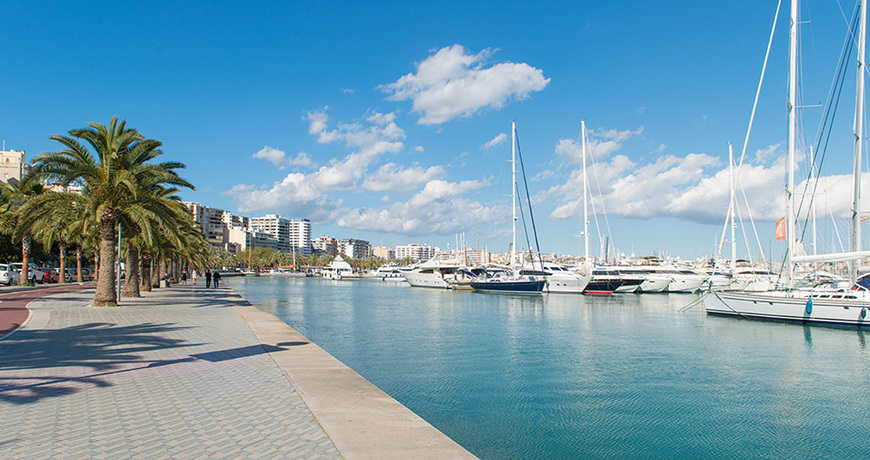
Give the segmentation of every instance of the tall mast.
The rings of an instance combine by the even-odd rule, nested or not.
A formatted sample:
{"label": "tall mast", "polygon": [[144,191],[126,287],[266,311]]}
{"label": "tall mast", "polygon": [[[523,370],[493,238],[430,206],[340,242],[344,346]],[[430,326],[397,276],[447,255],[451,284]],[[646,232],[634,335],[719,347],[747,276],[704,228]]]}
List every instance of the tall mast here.
{"label": "tall mast", "polygon": [[735,186],[733,166],[734,165],[733,150],[732,144],[729,141],[728,145],[729,151],[729,162],[730,184],[731,193],[730,194],[730,204],[731,236],[731,254],[730,269],[732,278],[736,275],[736,222],[735,218],[736,213],[735,206]]}
{"label": "tall mast", "polygon": [[[861,252],[861,214],[862,210],[861,177],[863,130],[864,94],[864,72],[866,20],[866,0],[860,0],[860,10],[857,67],[857,87],[854,129],[855,154],[852,221],[852,236],[850,250],[854,252]],[[857,280],[859,260],[856,260],[850,264],[850,277],[852,281]]]}
{"label": "tall mast", "polygon": [[589,222],[588,217],[587,181],[586,160],[586,135],[585,120],[581,120],[581,125],[583,174],[583,202],[584,206],[583,211],[583,219],[584,227],[583,231],[585,256],[584,260],[584,264],[586,275],[591,275],[589,255],[589,235],[588,226]]}
{"label": "tall mast", "polygon": [[788,134],[787,145],[788,151],[787,158],[786,225],[787,252],[786,269],[788,287],[792,286],[794,269],[792,261],[796,245],[794,239],[796,234],[795,227],[794,204],[794,173],[796,130],[796,101],[797,53],[798,0],[792,0],[791,4],[789,38],[789,70],[788,93]]}
{"label": "tall mast", "polygon": [[516,133],[515,122],[511,122],[512,128],[512,161],[511,159],[512,166],[512,210],[513,214],[512,225],[512,241],[510,255],[510,266],[513,272],[515,267],[516,253],[516,229],[517,217],[516,206],[517,202],[516,189]]}

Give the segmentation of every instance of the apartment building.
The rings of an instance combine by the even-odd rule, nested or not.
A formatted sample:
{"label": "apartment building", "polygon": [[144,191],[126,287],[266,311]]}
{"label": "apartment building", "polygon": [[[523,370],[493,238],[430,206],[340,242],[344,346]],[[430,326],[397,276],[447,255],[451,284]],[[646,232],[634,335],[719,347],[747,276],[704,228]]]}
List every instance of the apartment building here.
{"label": "apartment building", "polygon": [[229,244],[235,247],[235,251],[229,251],[237,254],[240,251],[246,251],[250,248],[267,248],[277,250],[278,246],[278,241],[272,234],[259,232],[252,232],[240,227],[228,228]]}
{"label": "apartment building", "polygon": [[313,252],[313,248],[311,240],[311,222],[307,219],[294,219],[289,221],[289,244],[290,250],[293,250],[305,256],[309,255]]}
{"label": "apartment building", "polygon": [[321,236],[312,240],[312,244],[314,251],[332,255],[338,255],[338,241],[335,239],[328,236]]}
{"label": "apartment building", "polygon": [[425,261],[431,259],[439,252],[439,248],[427,245],[415,244],[407,244],[409,245],[397,246],[396,249],[396,259],[411,258],[420,261]]}
{"label": "apartment building", "polygon": [[210,245],[222,248],[227,249],[228,237],[228,227],[224,224],[223,217],[225,211],[219,209],[207,207],[195,202],[182,202],[191,212],[194,224],[202,233]]}
{"label": "apartment building", "polygon": [[371,256],[371,244],[367,241],[355,239],[342,239],[339,243],[340,251],[352,258],[367,258]]}
{"label": "apartment building", "polygon": [[380,246],[373,248],[373,256],[383,259],[387,261],[396,260],[396,252],[394,248]]}

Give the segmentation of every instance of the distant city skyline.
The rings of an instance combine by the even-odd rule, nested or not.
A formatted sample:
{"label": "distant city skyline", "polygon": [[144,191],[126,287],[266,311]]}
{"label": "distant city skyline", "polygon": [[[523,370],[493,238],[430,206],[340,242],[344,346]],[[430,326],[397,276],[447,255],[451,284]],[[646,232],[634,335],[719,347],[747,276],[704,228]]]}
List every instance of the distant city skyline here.
{"label": "distant city skyline", "polygon": [[[506,253],[510,239],[510,121],[516,121],[542,253],[582,254],[580,120],[584,118],[589,129],[594,210],[590,210],[593,254],[606,245],[628,255],[663,254],[693,259],[717,253],[729,199],[728,142],[740,157],[777,3],[740,1],[717,6],[680,0],[666,5],[558,2],[548,4],[459,2],[434,5],[300,2],[239,5],[141,3],[124,5],[95,2],[85,9],[69,4],[0,5],[4,28],[0,81],[0,135],[6,149],[26,150],[28,162],[40,153],[61,148],[47,137],[118,115],[146,136],[164,142],[164,157],[188,165],[181,174],[198,187],[181,193],[182,199],[248,216],[274,214],[311,221],[315,235],[364,239],[374,246],[418,243],[452,249],[461,234],[470,246]],[[784,214],[785,86],[787,8],[782,7],[740,181],[758,230],[740,228],[738,257],[757,259],[760,250],[776,261],[782,254],[782,243],[774,241],[773,223]],[[815,41],[802,52],[804,145],[811,145],[827,94],[853,7],[814,6],[800,30]],[[838,250],[850,204],[851,136],[855,66],[847,71],[820,189],[819,220],[820,250]],[[116,27],[133,19],[150,27]]]}

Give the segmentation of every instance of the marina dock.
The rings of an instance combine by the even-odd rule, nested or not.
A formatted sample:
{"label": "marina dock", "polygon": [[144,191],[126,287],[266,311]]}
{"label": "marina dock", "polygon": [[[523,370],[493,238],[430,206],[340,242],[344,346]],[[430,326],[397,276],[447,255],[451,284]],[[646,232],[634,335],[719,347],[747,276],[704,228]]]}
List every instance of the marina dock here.
{"label": "marina dock", "polygon": [[[0,402],[4,411],[0,427],[0,454],[8,458],[239,458],[475,458],[469,452],[271,314],[260,311],[227,287],[209,290],[200,285],[177,285],[147,293],[137,299],[123,299],[122,308],[89,307],[93,289],[61,292],[27,300],[30,316],[25,325],[0,341]],[[0,293],[0,301],[9,306],[24,296],[22,292]]]}

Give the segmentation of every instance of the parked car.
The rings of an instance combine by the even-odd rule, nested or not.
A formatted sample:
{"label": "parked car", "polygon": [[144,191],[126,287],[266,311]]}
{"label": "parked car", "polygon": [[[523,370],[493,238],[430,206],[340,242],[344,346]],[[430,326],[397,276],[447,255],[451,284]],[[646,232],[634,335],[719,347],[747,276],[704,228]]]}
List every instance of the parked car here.
{"label": "parked car", "polygon": [[14,268],[7,264],[0,264],[0,284],[5,284],[8,286],[19,283],[20,276]]}
{"label": "parked car", "polygon": [[57,283],[59,280],[59,269],[50,267],[40,267],[39,269],[45,274],[44,279],[46,283]]}
{"label": "parked car", "polygon": [[48,283],[57,283],[57,269],[49,267],[39,267],[39,269],[42,273],[42,278],[43,282]]}
{"label": "parked car", "polygon": [[[29,281],[33,284],[43,284],[45,281],[45,274],[34,264],[29,264],[28,277]],[[13,263],[8,265],[12,267],[17,271],[19,275],[21,274],[23,265],[22,263]]]}
{"label": "parked car", "polygon": [[[77,282],[78,269],[74,267],[70,268],[66,268],[66,272],[65,277],[66,282]],[[90,281],[90,270],[82,267],[82,281]]]}

